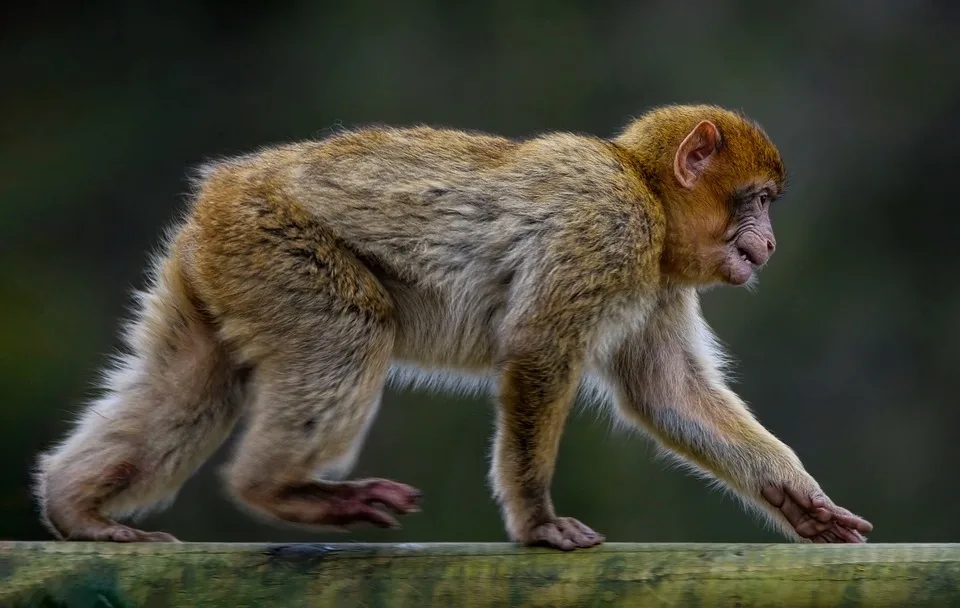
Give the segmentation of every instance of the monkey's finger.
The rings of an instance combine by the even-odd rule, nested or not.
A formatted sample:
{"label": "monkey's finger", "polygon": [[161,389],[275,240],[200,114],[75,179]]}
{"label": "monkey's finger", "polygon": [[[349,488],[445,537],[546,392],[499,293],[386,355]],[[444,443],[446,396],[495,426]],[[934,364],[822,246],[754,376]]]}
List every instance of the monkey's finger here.
{"label": "monkey's finger", "polygon": [[870,533],[873,529],[872,523],[844,509],[843,510],[834,514],[835,520],[840,524],[848,528],[855,530],[860,533],[865,534]]}
{"label": "monkey's finger", "polygon": [[826,497],[819,494],[816,494],[812,496],[788,486],[784,488],[788,496],[795,502],[809,512],[815,508],[824,507],[829,506],[829,503],[824,501]]}
{"label": "monkey's finger", "polygon": [[815,521],[811,519],[807,512],[803,509],[795,502],[789,498],[786,498],[780,506],[781,511],[788,521],[792,525],[796,528],[801,525]]}
{"label": "monkey's finger", "polygon": [[[572,518],[568,518],[568,524],[576,530],[587,542],[592,543],[587,546],[594,546],[603,542],[605,538],[602,534],[598,533],[588,526],[576,519]],[[581,544],[580,546],[585,546]]]}
{"label": "monkey's finger", "polygon": [[570,551],[576,548],[576,546],[572,539],[566,538],[561,532],[558,526],[553,522],[549,522],[541,525],[534,529],[531,535],[531,544],[543,545],[559,549],[565,551]]}
{"label": "monkey's finger", "polygon": [[797,533],[803,537],[808,538],[813,538],[822,535],[825,531],[829,529],[832,524],[825,524],[812,519],[808,519],[794,526]]}
{"label": "monkey's finger", "polygon": [[598,538],[586,535],[578,531],[571,531],[570,536],[569,537],[578,548],[590,548],[597,545],[601,542]]}
{"label": "monkey's finger", "polygon": [[[823,521],[833,520],[844,526],[865,534],[871,532],[873,528],[871,523],[846,509],[834,504],[822,493],[817,493],[809,498],[816,519]],[[803,495],[787,487],[787,493],[802,505]]]}
{"label": "monkey's finger", "polygon": [[815,538],[834,525],[833,521],[824,522],[814,518],[811,514],[804,510],[796,503],[788,499],[780,509],[789,522],[800,536],[807,538]]}
{"label": "monkey's finger", "polygon": [[835,526],[832,531],[841,539],[840,542],[851,543],[863,543],[864,541],[863,537],[857,532],[843,526]]}
{"label": "monkey's finger", "polygon": [[601,544],[605,539],[601,536],[596,534],[588,535],[578,534],[578,538],[574,539],[578,547],[583,548],[590,548]]}
{"label": "monkey's finger", "polygon": [[588,548],[596,545],[601,542],[599,535],[588,527],[577,520],[572,518],[562,518],[557,521],[557,525],[564,536],[572,541],[578,548]]}
{"label": "monkey's finger", "polygon": [[817,508],[810,512],[811,517],[822,523],[827,523],[833,520],[835,516],[834,512],[826,508]]}
{"label": "monkey's finger", "polygon": [[794,498],[795,492],[790,492],[788,488],[770,484],[761,488],[761,495],[769,504],[780,510],[783,516],[801,537],[811,539],[821,531],[823,526],[809,515]]}

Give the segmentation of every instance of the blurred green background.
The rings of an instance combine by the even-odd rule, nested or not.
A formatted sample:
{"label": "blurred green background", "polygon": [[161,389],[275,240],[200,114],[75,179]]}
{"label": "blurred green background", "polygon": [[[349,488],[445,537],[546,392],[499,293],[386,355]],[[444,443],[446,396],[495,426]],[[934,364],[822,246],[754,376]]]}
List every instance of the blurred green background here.
{"label": "blurred green background", "polygon": [[[834,500],[874,521],[874,541],[960,541],[960,402],[960,284],[957,280],[957,177],[960,137],[960,4],[947,2],[838,0],[792,3],[718,2],[369,2],[295,2],[229,6],[211,2],[32,4],[11,4],[0,10],[0,450],[0,539],[45,539],[28,493],[28,471],[37,452],[65,433],[70,418],[91,394],[96,372],[116,345],[116,331],[150,252],[184,203],[187,171],[206,159],[283,141],[321,136],[340,125],[431,123],[522,136],[549,129],[609,135],[652,104],[708,101],[744,110],[762,123],[780,147],[792,173],[792,189],[772,213],[780,246],[756,293],[722,288],[704,295],[705,315],[738,359],[736,387],[771,430],[792,446]],[[505,539],[485,478],[494,412],[489,401],[390,390],[355,474],[394,477],[426,492],[425,512],[405,519],[402,531],[317,534],[268,526],[241,513],[225,498],[217,473],[224,451],[187,484],[173,507],[144,523],[189,540],[255,541],[264,540],[496,541]],[[588,409],[569,421],[553,490],[560,512],[580,518],[615,541],[778,541],[732,501],[656,458],[648,439],[611,432],[609,423]]]}

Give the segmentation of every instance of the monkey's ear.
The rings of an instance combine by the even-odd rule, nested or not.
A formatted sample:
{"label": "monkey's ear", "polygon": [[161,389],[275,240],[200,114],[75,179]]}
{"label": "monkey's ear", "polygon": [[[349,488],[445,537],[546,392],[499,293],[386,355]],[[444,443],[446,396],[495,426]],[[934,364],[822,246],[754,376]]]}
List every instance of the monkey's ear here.
{"label": "monkey's ear", "polygon": [[674,169],[676,177],[682,186],[686,188],[693,188],[719,146],[720,136],[717,128],[711,121],[705,120],[699,123],[686,137],[680,145],[674,160]]}

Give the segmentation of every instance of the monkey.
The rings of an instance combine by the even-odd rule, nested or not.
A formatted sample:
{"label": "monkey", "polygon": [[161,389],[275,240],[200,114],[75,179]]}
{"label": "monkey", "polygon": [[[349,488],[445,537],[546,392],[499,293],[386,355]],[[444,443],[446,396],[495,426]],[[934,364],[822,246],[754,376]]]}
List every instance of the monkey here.
{"label": "monkey", "polygon": [[873,524],[831,501],[793,451],[765,428],[726,382],[728,360],[700,311],[700,292],[717,285],[750,286],[777,246],[768,210],[785,191],[787,175],[780,153],[760,124],[743,113],[712,105],[670,105],[647,110],[610,139],[556,131],[520,139],[430,126],[367,126],[209,162],[198,171],[187,210],[171,230],[153,263],[124,334],[125,349],[105,372],[103,394],[88,405],[64,440],[40,455],[35,472],[35,492],[44,524],[60,540],[177,542],[171,534],[128,527],[121,519],[168,505],[180,487],[243,420],[243,429],[222,475],[229,493],[245,510],[279,524],[341,530],[364,524],[395,528],[400,517],[420,510],[422,495],[411,486],[387,479],[346,479],[380,406],[386,383],[420,380],[446,387],[464,381],[492,394],[498,404],[489,480],[510,541],[567,551],[599,545],[606,537],[576,519],[558,515],[549,494],[563,426],[581,389],[594,388],[615,418],[652,436],[665,449],[730,492],[792,542],[863,543]]}

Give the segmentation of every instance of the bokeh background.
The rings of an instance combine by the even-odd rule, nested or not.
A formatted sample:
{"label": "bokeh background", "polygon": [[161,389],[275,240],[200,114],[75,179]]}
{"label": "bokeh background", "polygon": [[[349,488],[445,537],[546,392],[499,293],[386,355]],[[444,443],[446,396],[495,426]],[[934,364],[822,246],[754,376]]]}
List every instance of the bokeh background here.
{"label": "bokeh background", "polygon": [[[46,539],[28,493],[28,471],[37,452],[66,432],[67,422],[92,392],[96,372],[116,345],[116,331],[150,252],[184,202],[187,171],[206,159],[367,123],[430,123],[521,136],[554,129],[613,135],[628,119],[654,104],[708,101],[743,110],[763,123],[782,151],[792,173],[792,189],[772,213],[780,245],[756,292],[717,289],[704,295],[705,315],[738,359],[736,387],[770,429],[792,446],[835,501],[873,520],[875,541],[960,541],[960,368],[960,283],[957,279],[960,133],[960,5],[951,2],[836,0],[795,3],[715,2],[399,2],[379,1],[231,4],[195,1],[72,4],[12,3],[0,10],[0,526],[0,539]],[[250,519],[225,498],[217,473],[224,451],[188,483],[171,509],[145,522],[189,540],[499,541],[505,536],[485,479],[494,412],[490,401],[390,390],[355,474],[393,477],[424,489],[425,509],[396,532],[364,531],[347,536],[278,528]],[[589,409],[569,421],[553,491],[560,511],[582,519],[615,541],[778,541],[731,500],[659,460],[645,437],[616,433]]]}

